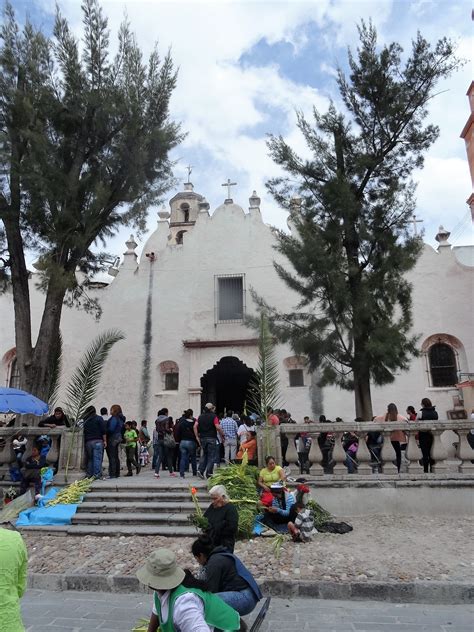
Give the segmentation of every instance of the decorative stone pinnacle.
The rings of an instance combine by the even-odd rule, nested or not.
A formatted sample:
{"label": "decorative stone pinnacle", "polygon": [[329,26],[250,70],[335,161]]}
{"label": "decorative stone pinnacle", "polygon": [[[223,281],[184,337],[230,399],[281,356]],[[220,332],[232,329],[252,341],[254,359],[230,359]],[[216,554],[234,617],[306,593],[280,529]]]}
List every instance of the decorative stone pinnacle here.
{"label": "decorative stone pinnacle", "polygon": [[257,194],[255,189],[249,199],[250,209],[259,209],[260,207],[261,199]]}
{"label": "decorative stone pinnacle", "polygon": [[194,189],[194,187],[192,183],[191,182],[188,182],[184,183],[184,191],[192,192]]}
{"label": "decorative stone pinnacle", "polygon": [[451,233],[445,229],[442,225],[439,225],[439,230],[436,236],[435,237],[436,241],[440,244],[440,248],[442,246],[450,246],[448,240]]}
{"label": "decorative stone pinnacle", "polygon": [[170,217],[170,213],[169,212],[164,205],[163,205],[161,209],[158,213],[159,221],[166,221]]}
{"label": "decorative stone pinnacle", "polygon": [[136,257],[135,248],[136,250],[138,244],[136,243],[133,235],[130,235],[130,237],[125,243],[126,247],[127,245],[127,251],[123,254],[128,255],[135,255]]}

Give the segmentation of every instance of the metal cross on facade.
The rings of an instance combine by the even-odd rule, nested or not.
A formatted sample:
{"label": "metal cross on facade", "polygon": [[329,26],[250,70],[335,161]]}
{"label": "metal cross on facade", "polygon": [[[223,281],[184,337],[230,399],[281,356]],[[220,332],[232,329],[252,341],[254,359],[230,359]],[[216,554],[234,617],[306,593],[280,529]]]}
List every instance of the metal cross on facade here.
{"label": "metal cross on facade", "polygon": [[187,183],[189,184],[190,182],[190,176],[192,172],[193,167],[192,165],[188,165],[186,168],[188,173]]}
{"label": "metal cross on facade", "polygon": [[226,183],[225,183],[220,186],[227,187],[227,199],[230,199],[231,197],[231,187],[237,185],[237,183],[233,182],[232,183],[230,179],[228,179]]}
{"label": "metal cross on facade", "polygon": [[414,214],[410,220],[408,220],[408,223],[412,223],[413,224],[414,234],[415,236],[418,235],[418,231],[417,226],[418,223],[423,223],[423,220],[421,219],[417,219],[416,215]]}

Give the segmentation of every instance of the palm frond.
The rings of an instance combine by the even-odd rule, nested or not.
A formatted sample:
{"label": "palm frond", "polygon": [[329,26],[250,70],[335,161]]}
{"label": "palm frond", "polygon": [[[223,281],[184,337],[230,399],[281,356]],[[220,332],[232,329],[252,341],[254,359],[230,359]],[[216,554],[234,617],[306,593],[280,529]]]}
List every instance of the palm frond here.
{"label": "palm frond", "polygon": [[65,407],[72,422],[75,424],[81,419],[86,409],[93,401],[96,395],[104,364],[112,347],[119,341],[125,338],[124,333],[118,330],[108,330],[96,337],[91,343],[81,359],[79,365],[72,376],[71,380],[66,390],[67,401]]}
{"label": "palm frond", "polygon": [[270,329],[268,321],[268,317],[263,311],[260,316],[259,327],[259,354],[258,365],[253,377],[250,381],[247,396],[248,408],[254,412],[258,413],[263,422],[266,420],[268,407],[275,408],[279,407],[281,401],[278,363],[275,354],[274,341]]}
{"label": "palm frond", "polygon": [[83,416],[86,409],[95,398],[104,364],[113,345],[119,341],[125,339],[125,334],[119,330],[107,330],[93,340],[84,354],[67,387],[66,392],[68,400],[64,407],[67,414],[72,423],[72,434],[69,440],[69,445],[65,469],[65,479],[67,483],[70,461],[78,429],[78,422]]}
{"label": "palm frond", "polygon": [[59,393],[60,384],[62,369],[62,359],[63,341],[61,332],[59,332],[56,353],[53,359],[51,370],[52,377],[47,400],[50,406],[50,409],[54,409]]}

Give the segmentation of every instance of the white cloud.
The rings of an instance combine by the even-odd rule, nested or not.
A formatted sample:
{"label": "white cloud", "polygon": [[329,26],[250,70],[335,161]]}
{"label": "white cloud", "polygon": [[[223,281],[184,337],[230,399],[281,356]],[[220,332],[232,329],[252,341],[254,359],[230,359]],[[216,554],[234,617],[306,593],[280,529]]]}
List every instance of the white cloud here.
{"label": "white cloud", "polygon": [[[101,0],[114,39],[125,10],[142,49],[148,53],[157,39],[162,53],[171,45],[173,59],[180,68],[178,84],[172,103],[172,116],[181,121],[188,134],[186,141],[174,152],[179,161],[175,175],[185,178],[184,166],[190,162],[195,166],[192,177],[196,190],[205,195],[214,208],[226,197],[220,183],[230,177],[240,182],[232,196],[245,208],[253,188],[262,196],[262,211],[265,221],[285,227],[285,214],[265,193],[264,182],[279,172],[267,155],[265,132],[283,133],[295,150],[304,154],[306,149],[296,126],[294,110],[298,108],[309,113],[313,105],[324,110],[327,104],[325,96],[313,87],[298,84],[282,76],[277,65],[243,68],[237,60],[264,37],[269,44],[283,41],[291,43],[296,54],[302,52],[307,41],[307,25],[312,21],[323,27],[322,36],[328,48],[326,57],[304,61],[327,71],[345,54],[344,46],[357,46],[357,24],[361,18],[372,18],[382,41],[398,40],[406,49],[416,33],[417,23],[410,29],[402,28],[393,17],[393,0],[325,0],[273,2],[267,0],[236,2],[222,0],[218,2],[142,0]],[[468,103],[464,94],[471,80],[468,66],[440,87],[445,92],[432,101],[430,119],[441,127],[441,137],[429,152],[418,190],[418,214],[423,216],[428,238],[432,226],[457,222],[465,214],[465,200],[469,194],[469,176],[463,141],[458,137],[468,115]],[[447,2],[439,16],[429,20],[431,3],[406,3],[418,18],[423,15],[422,32],[431,42],[445,35],[459,39],[461,56],[470,58],[469,12],[465,5]],[[76,0],[59,0],[61,9],[79,34],[81,26],[80,3]],[[129,233],[128,228],[108,247],[120,251],[122,242]],[[46,9],[54,12],[54,0],[41,0]],[[150,217],[150,229],[155,227],[153,212]]]}

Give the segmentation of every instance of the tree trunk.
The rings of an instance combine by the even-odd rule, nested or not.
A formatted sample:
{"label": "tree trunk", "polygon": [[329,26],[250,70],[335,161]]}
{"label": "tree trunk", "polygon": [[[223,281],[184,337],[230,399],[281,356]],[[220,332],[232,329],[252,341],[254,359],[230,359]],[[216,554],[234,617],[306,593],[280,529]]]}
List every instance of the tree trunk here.
{"label": "tree trunk", "polygon": [[53,369],[56,356],[58,352],[60,325],[64,296],[67,289],[63,286],[56,287],[54,282],[50,281],[47,293],[40,327],[30,369],[28,376],[28,390],[44,401],[48,401],[53,373]]}
{"label": "tree trunk", "polygon": [[360,418],[364,421],[371,421],[373,416],[372,407],[370,378],[369,371],[365,369],[354,369],[354,385],[355,401],[356,417]]}
{"label": "tree trunk", "polygon": [[3,218],[11,264],[12,287],[15,319],[15,332],[16,358],[20,376],[20,388],[27,388],[27,377],[31,367],[32,357],[31,324],[29,285],[29,275],[24,256],[21,232],[18,223],[7,216]]}

